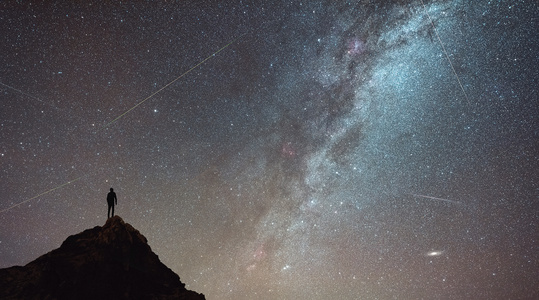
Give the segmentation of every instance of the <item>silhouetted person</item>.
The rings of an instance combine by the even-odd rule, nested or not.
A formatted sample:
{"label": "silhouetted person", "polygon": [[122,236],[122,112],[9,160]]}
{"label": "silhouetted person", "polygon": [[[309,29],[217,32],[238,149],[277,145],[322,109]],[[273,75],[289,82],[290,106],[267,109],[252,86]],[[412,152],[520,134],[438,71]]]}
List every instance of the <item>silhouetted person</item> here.
{"label": "silhouetted person", "polygon": [[110,218],[111,208],[112,210],[112,218],[114,215],[114,206],[117,205],[117,199],[116,194],[113,189],[114,188],[110,188],[110,191],[107,196],[108,210],[108,218]]}

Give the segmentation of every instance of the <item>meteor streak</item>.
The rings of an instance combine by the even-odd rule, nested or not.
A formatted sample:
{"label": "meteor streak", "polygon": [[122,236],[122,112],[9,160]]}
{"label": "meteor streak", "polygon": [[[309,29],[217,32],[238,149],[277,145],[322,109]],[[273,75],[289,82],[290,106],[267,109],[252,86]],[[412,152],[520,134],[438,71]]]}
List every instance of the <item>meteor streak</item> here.
{"label": "meteor streak", "polygon": [[38,101],[48,105],[56,109],[59,109],[53,105],[38,98],[21,90],[9,85],[0,82],[0,86],[1,85],[8,88],[13,90],[21,94]]}
{"label": "meteor streak", "polygon": [[114,119],[100,128],[99,131],[107,127],[121,118],[127,114],[146,101],[153,97],[160,92],[192,71],[216,55],[220,52],[228,47],[239,39],[246,34],[243,34],[238,37],[221,48],[201,61],[199,63],[192,67],[170,82],[162,87],[158,90],[147,97]]}
{"label": "meteor streak", "polygon": [[433,200],[442,201],[454,204],[462,205],[462,203],[458,201],[447,199],[430,196],[426,195],[416,194],[408,194],[416,197],[417,197],[429,199]]}
{"label": "meteor streak", "polygon": [[[121,118],[131,111],[145,102],[166,88],[186,75],[225,49],[245,35],[246,34],[241,35],[201,61],[164,86],[141,101],[128,110],[123,113],[102,127],[97,131],[99,131],[107,127]],[[11,209],[21,205],[53,191],[75,182],[85,176],[80,176],[80,177],[60,185],[56,187],[41,193],[31,198],[21,202],[13,205],[0,211],[2,213],[11,210]],[[49,104],[36,97],[26,93],[13,87],[0,82],[0,84],[6,87],[14,90],[22,94],[37,100],[44,103]]]}
{"label": "meteor streak", "polygon": [[0,213],[2,213],[12,209],[13,208],[28,202],[41,196],[49,193],[60,188],[75,182],[82,178],[84,176],[80,176],[80,177],[60,185],[56,187],[41,193],[31,198],[21,202],[13,205],[10,207],[0,210]]}
{"label": "meteor streak", "polygon": [[437,29],[423,1],[424,0],[421,0],[421,2],[425,11],[426,15],[427,15],[435,33],[438,40],[447,59],[448,60],[452,70],[455,75],[459,85],[460,85],[461,89],[463,92],[465,97],[468,104],[471,105],[471,103],[466,92],[465,91],[460,79],[447,52],[443,43],[440,37]]}

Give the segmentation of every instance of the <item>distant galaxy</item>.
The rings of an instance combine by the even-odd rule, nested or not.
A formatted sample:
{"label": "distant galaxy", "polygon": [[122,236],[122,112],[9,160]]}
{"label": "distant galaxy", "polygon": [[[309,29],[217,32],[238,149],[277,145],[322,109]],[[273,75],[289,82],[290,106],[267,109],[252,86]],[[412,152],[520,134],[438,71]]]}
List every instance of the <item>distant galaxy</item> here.
{"label": "distant galaxy", "polygon": [[443,251],[431,251],[427,253],[427,256],[439,256],[443,254]]}
{"label": "distant galaxy", "polygon": [[22,265],[59,246],[70,235],[106,223],[107,193],[112,186],[118,197],[116,213],[146,236],[152,249],[190,288],[213,300],[274,299],[539,299],[539,98],[537,88],[539,81],[539,7],[536,1],[466,1],[462,0],[360,1],[196,1],[85,3],[62,1],[5,1],[0,3],[0,192],[0,268]]}

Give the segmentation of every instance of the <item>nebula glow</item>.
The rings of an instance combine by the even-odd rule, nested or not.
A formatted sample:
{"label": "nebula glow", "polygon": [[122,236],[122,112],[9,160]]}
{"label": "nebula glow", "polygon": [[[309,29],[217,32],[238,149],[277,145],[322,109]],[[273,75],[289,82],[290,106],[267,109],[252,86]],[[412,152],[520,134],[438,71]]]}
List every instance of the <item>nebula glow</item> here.
{"label": "nebula glow", "polygon": [[60,245],[68,236],[105,223],[108,188],[113,187],[119,198],[116,213],[146,236],[153,251],[192,289],[211,299],[539,299],[538,203],[539,177],[538,33],[539,8],[534,1],[418,1],[253,1],[139,3],[3,2],[1,16],[0,75],[0,268],[25,264]]}

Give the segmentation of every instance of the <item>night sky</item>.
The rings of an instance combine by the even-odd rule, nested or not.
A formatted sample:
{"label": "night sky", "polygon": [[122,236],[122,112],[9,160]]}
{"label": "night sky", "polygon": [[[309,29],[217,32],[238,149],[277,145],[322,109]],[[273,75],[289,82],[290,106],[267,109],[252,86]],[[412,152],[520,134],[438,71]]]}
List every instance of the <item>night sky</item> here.
{"label": "night sky", "polygon": [[0,268],[24,264],[57,247],[70,235],[105,223],[107,216],[106,194],[112,186],[119,197],[116,213],[146,236],[153,251],[192,289],[211,299],[539,299],[539,4],[534,0],[516,1],[254,1],[206,1],[89,3],[8,1],[0,3]]}

